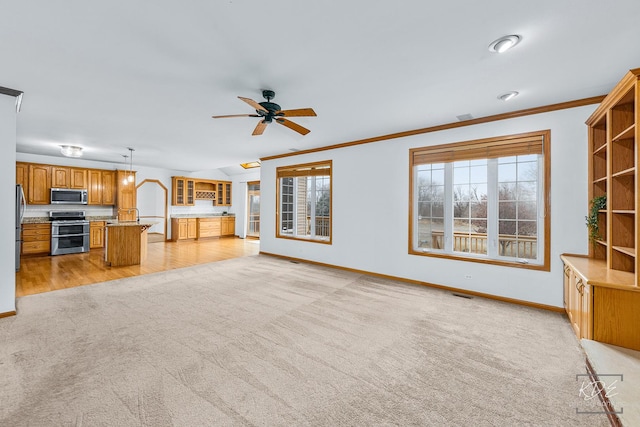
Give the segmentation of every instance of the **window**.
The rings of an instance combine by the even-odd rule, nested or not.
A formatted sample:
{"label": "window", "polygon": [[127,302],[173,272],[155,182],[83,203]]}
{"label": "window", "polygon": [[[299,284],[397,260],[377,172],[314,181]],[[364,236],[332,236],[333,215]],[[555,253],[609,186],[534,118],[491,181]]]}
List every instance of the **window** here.
{"label": "window", "polygon": [[277,218],[277,237],[310,240],[325,243],[331,243],[331,161],[320,162],[276,168],[278,201]]}
{"label": "window", "polygon": [[451,258],[544,270],[549,271],[550,223],[550,208],[548,204],[550,183],[550,131],[541,131],[529,133],[414,149],[410,150],[411,181],[410,254]]}

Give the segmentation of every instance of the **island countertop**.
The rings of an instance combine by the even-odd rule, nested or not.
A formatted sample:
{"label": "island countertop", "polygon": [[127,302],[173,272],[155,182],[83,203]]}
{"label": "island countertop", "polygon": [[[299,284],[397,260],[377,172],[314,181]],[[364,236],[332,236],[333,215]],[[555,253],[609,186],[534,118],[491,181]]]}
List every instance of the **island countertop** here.
{"label": "island countertop", "polygon": [[106,227],[122,227],[141,226],[147,228],[159,223],[158,222],[146,221],[134,221],[106,220]]}

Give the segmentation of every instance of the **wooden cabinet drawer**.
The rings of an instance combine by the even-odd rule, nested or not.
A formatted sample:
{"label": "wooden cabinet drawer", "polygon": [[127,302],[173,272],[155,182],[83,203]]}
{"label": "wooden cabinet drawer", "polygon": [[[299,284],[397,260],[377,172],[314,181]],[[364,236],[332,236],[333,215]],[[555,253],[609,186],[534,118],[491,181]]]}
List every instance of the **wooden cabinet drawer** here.
{"label": "wooden cabinet drawer", "polygon": [[50,240],[41,240],[39,241],[24,241],[22,245],[22,254],[29,254],[50,253]]}
{"label": "wooden cabinet drawer", "polygon": [[41,240],[46,240],[50,239],[51,233],[51,224],[23,224],[22,229],[22,239],[26,241]]}
{"label": "wooden cabinet drawer", "polygon": [[198,218],[198,238],[215,237],[220,236],[221,229],[221,225],[220,218]]}

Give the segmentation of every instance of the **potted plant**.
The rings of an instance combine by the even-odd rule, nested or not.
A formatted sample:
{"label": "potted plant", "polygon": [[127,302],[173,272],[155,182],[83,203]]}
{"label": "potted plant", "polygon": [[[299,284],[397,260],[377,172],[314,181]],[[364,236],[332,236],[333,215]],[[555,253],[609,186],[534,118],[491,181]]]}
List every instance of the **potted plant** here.
{"label": "potted plant", "polygon": [[600,210],[606,209],[606,195],[602,195],[593,198],[590,202],[590,208],[589,215],[585,217],[587,227],[589,231],[589,240],[595,244],[597,240],[601,240],[603,238],[600,236],[599,229],[598,214]]}

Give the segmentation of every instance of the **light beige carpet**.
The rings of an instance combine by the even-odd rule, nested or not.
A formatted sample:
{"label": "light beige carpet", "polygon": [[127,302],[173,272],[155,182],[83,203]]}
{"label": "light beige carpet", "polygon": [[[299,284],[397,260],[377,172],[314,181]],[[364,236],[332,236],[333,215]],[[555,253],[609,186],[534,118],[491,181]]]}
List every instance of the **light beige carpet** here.
{"label": "light beige carpet", "polygon": [[582,401],[575,375],[584,373],[584,356],[565,318],[559,314],[479,298],[465,299],[444,291],[259,255],[19,298],[18,316],[0,319],[0,426],[224,426],[239,425],[280,426],[329,426],[418,425],[423,426],[608,425],[604,416],[575,413]]}

